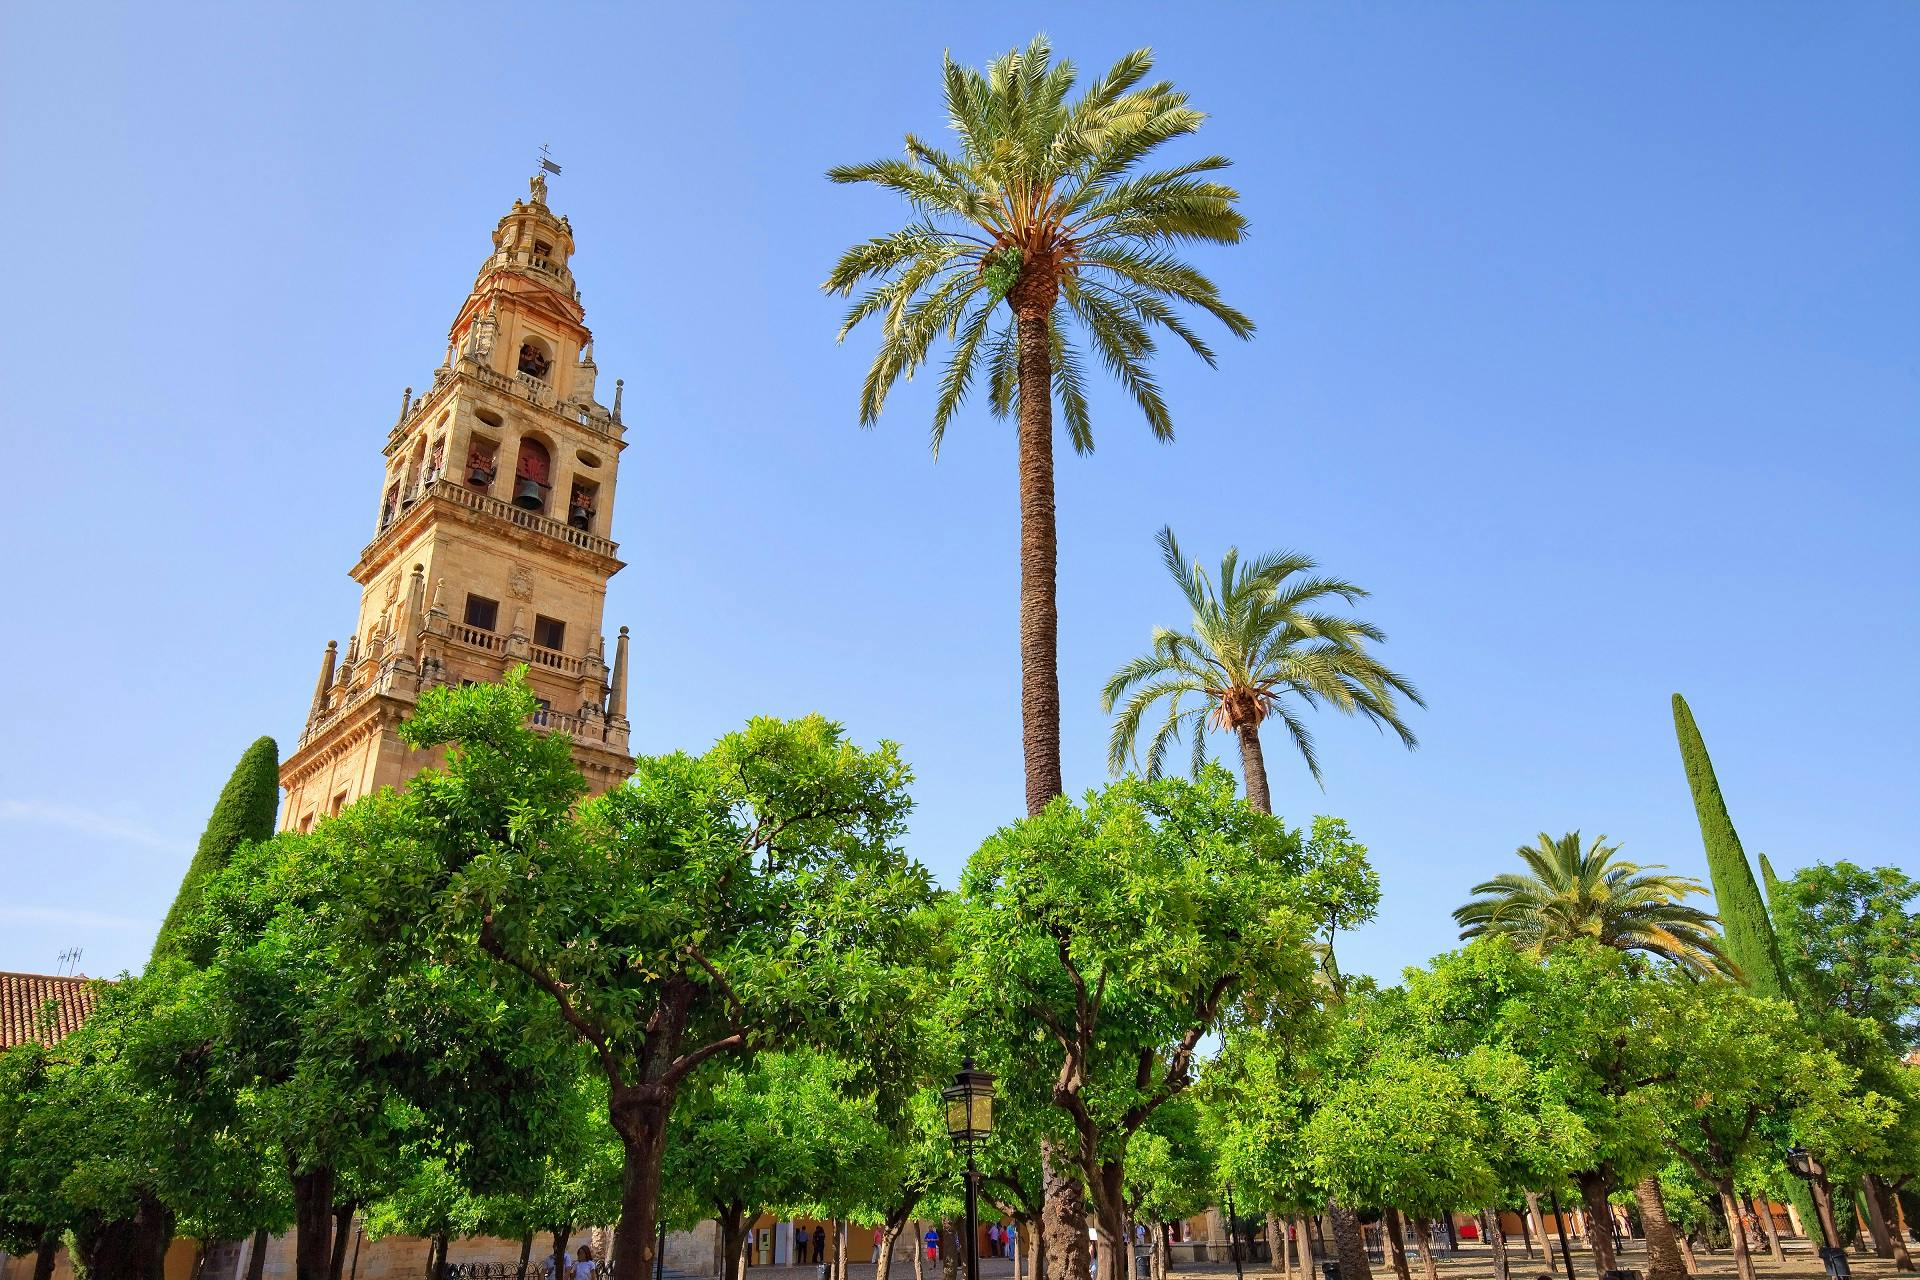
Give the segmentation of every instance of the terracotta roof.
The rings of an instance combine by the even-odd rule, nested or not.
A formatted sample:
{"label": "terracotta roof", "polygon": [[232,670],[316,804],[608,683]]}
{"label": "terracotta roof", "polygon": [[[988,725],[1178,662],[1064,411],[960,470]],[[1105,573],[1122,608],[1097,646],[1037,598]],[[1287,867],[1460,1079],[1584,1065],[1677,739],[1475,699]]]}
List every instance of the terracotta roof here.
{"label": "terracotta roof", "polygon": [[71,977],[0,972],[0,1050],[31,1041],[54,1044],[76,1029],[94,1008],[97,994],[95,980],[81,976]]}

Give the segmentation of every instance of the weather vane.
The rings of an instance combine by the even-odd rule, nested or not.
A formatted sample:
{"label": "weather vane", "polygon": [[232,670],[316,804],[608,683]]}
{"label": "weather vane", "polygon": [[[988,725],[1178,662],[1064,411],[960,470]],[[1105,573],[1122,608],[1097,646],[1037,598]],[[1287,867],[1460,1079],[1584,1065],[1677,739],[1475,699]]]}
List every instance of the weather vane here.
{"label": "weather vane", "polygon": [[561,174],[562,170],[561,166],[550,158],[548,145],[543,143],[540,149],[539,166],[542,171],[556,175]]}

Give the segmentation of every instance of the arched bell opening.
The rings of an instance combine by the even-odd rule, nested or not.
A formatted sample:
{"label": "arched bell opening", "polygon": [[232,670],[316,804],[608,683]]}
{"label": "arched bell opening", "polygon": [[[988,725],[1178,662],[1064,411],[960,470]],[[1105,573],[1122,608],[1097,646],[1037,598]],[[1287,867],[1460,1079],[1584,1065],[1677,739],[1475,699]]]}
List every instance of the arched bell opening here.
{"label": "arched bell opening", "polygon": [[528,510],[544,512],[547,508],[551,471],[551,453],[541,441],[523,437],[519,448],[513,501],[515,505]]}

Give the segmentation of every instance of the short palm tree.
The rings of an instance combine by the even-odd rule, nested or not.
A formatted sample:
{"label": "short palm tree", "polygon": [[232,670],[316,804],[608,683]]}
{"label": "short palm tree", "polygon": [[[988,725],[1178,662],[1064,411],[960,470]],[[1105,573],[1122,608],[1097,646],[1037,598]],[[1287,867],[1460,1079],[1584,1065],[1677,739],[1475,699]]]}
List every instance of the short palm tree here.
{"label": "short palm tree", "polygon": [[1017,410],[1021,546],[1022,711],[1028,809],[1036,813],[1061,791],[1052,414],[1057,398],[1073,448],[1086,453],[1093,445],[1082,355],[1083,343],[1130,393],[1157,437],[1171,438],[1172,420],[1150,368],[1158,335],[1171,334],[1211,366],[1215,355],[1188,323],[1188,309],[1206,312],[1241,339],[1252,334],[1252,321],[1222,300],[1215,285],[1175,253],[1184,243],[1237,243],[1246,226],[1234,190],[1209,176],[1230,163],[1212,155],[1147,170],[1142,165],[1162,144],[1197,131],[1204,117],[1167,81],[1143,83],[1153,64],[1149,49],[1130,53],[1071,101],[1077,71],[1040,38],[991,62],[982,72],[944,63],[945,106],[958,151],[942,150],[908,133],[903,157],[831,169],[833,181],[871,183],[904,197],[915,218],[900,230],[857,244],[843,255],[823,286],[831,293],[856,297],[839,334],[877,316],[882,337],[861,394],[861,424],[873,425],[895,383],[920,369],[937,339],[951,343],[933,412],[932,443],[936,456],[946,427],[978,380],[985,379],[989,408],[999,418]]}
{"label": "short palm tree", "polygon": [[1697,879],[1667,872],[1661,865],[1641,865],[1616,858],[1620,848],[1598,835],[1584,846],[1577,830],[1555,839],[1542,831],[1535,845],[1516,849],[1528,871],[1498,875],[1474,887],[1475,898],[1453,913],[1463,939],[1490,935],[1503,937],[1537,956],[1577,938],[1589,938],[1608,947],[1651,954],[1699,977],[1727,973],[1729,966],[1713,914],[1686,904],[1683,899],[1707,891]]}
{"label": "short palm tree", "polygon": [[1151,651],[1126,663],[1108,681],[1101,696],[1104,711],[1120,708],[1110,737],[1109,768],[1117,775],[1129,766],[1147,714],[1157,703],[1165,706],[1165,716],[1149,741],[1144,764],[1148,777],[1161,776],[1168,746],[1190,733],[1192,770],[1197,774],[1206,759],[1205,730],[1230,730],[1237,737],[1249,803],[1262,813],[1273,811],[1259,729],[1268,716],[1278,717],[1317,782],[1322,777],[1313,740],[1296,703],[1312,708],[1323,704],[1393,730],[1410,750],[1418,741],[1402,718],[1399,698],[1425,706],[1414,685],[1376,660],[1367,645],[1385,641],[1384,633],[1371,623],[1329,612],[1325,606],[1335,597],[1349,605],[1369,594],[1351,582],[1315,574],[1316,562],[1294,552],[1273,553],[1241,564],[1237,548],[1229,548],[1220,564],[1217,584],[1198,563],[1185,560],[1170,527],[1156,535],[1166,565],[1193,613],[1190,632],[1154,628]]}

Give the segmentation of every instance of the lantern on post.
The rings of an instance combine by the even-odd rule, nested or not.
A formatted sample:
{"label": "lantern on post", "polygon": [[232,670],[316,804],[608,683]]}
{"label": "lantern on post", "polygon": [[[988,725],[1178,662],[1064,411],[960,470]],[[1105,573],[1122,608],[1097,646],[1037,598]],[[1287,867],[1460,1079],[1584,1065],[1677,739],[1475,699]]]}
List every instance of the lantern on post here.
{"label": "lantern on post", "polygon": [[978,1257],[977,1193],[978,1177],[975,1165],[975,1151],[988,1140],[992,1131],[993,1076],[975,1069],[972,1059],[967,1056],[955,1078],[956,1083],[943,1090],[942,1096],[946,1106],[946,1123],[950,1137],[966,1156],[966,1250],[967,1280],[979,1280]]}

